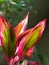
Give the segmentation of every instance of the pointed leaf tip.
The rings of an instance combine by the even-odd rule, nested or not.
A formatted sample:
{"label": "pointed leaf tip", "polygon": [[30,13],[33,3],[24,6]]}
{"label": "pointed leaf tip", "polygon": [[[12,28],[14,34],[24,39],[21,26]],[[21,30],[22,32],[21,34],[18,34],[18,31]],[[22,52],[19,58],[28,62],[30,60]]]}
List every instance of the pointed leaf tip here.
{"label": "pointed leaf tip", "polygon": [[45,27],[47,19],[45,19],[41,21],[41,23],[43,26],[44,27]]}
{"label": "pointed leaf tip", "polygon": [[30,48],[35,45],[35,44],[41,37],[45,28],[46,20],[47,19],[45,19],[41,21],[32,29],[31,30],[28,34],[28,37],[26,34],[26,40],[24,41],[23,48],[23,52],[25,52]]}
{"label": "pointed leaf tip", "polygon": [[16,36],[21,34],[22,33],[23,33],[27,26],[28,22],[28,18],[29,12],[28,12],[27,16],[15,27],[15,30]]}
{"label": "pointed leaf tip", "polygon": [[42,37],[43,32],[45,28],[47,19],[45,19],[40,22],[39,23],[42,27],[42,29],[40,33]]}

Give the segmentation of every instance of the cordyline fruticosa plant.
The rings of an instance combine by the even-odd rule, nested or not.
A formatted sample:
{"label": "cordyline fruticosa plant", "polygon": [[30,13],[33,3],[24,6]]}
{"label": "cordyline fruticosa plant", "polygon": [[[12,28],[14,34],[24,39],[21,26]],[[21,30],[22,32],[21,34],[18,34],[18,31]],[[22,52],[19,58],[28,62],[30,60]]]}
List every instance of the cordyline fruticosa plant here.
{"label": "cordyline fruticosa plant", "polygon": [[[0,48],[2,45],[2,47],[4,54],[5,57],[8,63],[8,65],[21,65],[20,62],[20,61],[24,60],[23,56],[25,56],[29,58],[30,58],[30,57],[32,54],[34,50],[35,45],[37,42],[41,37],[45,28],[46,20],[47,19],[45,19],[41,21],[34,27],[25,31],[28,21],[28,13],[27,16],[23,19],[25,20],[22,20],[14,29],[13,26],[8,23],[1,15],[0,18]],[[30,62],[32,61],[28,62],[30,61],[25,61],[21,64],[24,65],[38,65],[38,63],[36,62]],[[25,63],[24,64],[24,62],[25,62]]]}

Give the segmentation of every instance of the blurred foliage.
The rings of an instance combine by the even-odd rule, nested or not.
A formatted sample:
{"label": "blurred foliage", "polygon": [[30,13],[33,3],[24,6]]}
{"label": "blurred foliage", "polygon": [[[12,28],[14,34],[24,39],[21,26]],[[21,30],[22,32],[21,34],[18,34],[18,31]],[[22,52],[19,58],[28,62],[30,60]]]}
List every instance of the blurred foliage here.
{"label": "blurred foliage", "polygon": [[[31,27],[32,26],[33,27],[37,22],[35,22],[36,21],[40,20],[46,17],[46,18],[49,17],[48,12],[49,12],[49,0],[0,0],[0,15],[4,16],[6,18],[6,20],[8,20],[9,23],[11,23],[15,27],[18,24],[19,21],[22,20],[26,15],[29,10],[31,14],[31,16],[29,16],[31,21],[33,20],[34,22],[32,22],[31,23],[29,22],[29,27]],[[35,48],[35,52],[33,56],[34,58],[31,57],[33,61],[33,59],[35,58],[37,60],[38,57],[43,62],[43,58],[44,58],[44,62],[46,63],[44,65],[49,65],[49,61],[48,61],[49,60],[45,53],[45,56],[44,55],[42,56],[42,54],[40,53],[40,50]],[[0,48],[0,58],[1,60],[0,60],[0,65],[3,65],[3,64],[6,65],[5,57],[4,59],[3,52],[1,51],[2,48]],[[46,41],[45,43],[41,43],[44,47],[45,43],[47,43]],[[48,41],[49,41],[49,38],[47,38],[45,40],[48,39]],[[46,49],[43,48],[44,50]],[[32,14],[34,15],[32,16]],[[31,17],[33,17],[32,19]],[[47,1],[47,4],[46,4]],[[43,51],[44,54],[44,51]],[[32,23],[34,23],[32,24]],[[47,9],[48,9],[48,10]],[[47,13],[46,12],[47,12]],[[45,13],[46,13],[46,14]],[[36,15],[37,14],[37,15]],[[47,17],[46,16],[47,16]],[[49,33],[48,33],[49,34]],[[44,37],[45,38],[45,37]],[[49,43],[49,42],[48,43]],[[49,45],[48,45],[49,46]],[[39,46],[40,47],[40,46]],[[42,51],[42,50],[41,50]]]}
{"label": "blurred foliage", "polygon": [[32,9],[31,2],[32,4],[32,0],[0,0],[0,14],[2,15],[14,26],[19,22],[21,18],[24,18],[24,16],[26,13],[26,11],[27,13],[29,9]]}
{"label": "blurred foliage", "polygon": [[0,47],[0,52],[2,49],[2,47]]}
{"label": "blurred foliage", "polygon": [[37,55],[41,62],[43,63],[44,61],[43,57],[40,51],[39,51],[37,47],[35,47],[34,50],[34,55]]}

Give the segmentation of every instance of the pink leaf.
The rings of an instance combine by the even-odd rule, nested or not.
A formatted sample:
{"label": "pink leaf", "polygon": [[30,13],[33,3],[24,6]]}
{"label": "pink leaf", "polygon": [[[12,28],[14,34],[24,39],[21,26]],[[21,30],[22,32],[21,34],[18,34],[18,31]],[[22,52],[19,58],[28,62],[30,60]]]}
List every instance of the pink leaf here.
{"label": "pink leaf", "polygon": [[0,47],[1,45],[1,37],[3,37],[3,31],[5,30],[6,26],[5,25],[5,21],[3,17],[1,15],[0,17]]}
{"label": "pink leaf", "polygon": [[27,52],[25,51],[27,51],[32,47],[35,45],[35,44],[41,37],[45,28],[46,20],[45,18],[44,20],[43,20],[36,25],[35,27],[28,30],[21,34],[17,37],[18,47],[18,56],[19,54],[22,55],[25,53]]}
{"label": "pink leaf", "polygon": [[1,15],[0,18],[0,36],[3,37],[3,33],[6,28],[6,26],[10,27],[10,25]]}
{"label": "pink leaf", "polygon": [[29,65],[38,65],[38,62],[33,62],[29,61],[28,64]]}
{"label": "pink leaf", "polygon": [[0,47],[1,45],[1,36],[0,38]]}
{"label": "pink leaf", "polygon": [[34,52],[34,47],[32,47],[24,54],[28,57],[26,58],[30,58],[30,57]]}

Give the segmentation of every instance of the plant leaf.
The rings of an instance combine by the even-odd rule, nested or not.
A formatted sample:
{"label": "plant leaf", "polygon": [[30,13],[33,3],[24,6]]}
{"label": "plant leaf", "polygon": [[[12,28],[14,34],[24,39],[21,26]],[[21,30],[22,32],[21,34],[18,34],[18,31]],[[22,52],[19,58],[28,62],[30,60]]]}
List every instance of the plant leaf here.
{"label": "plant leaf", "polygon": [[38,56],[42,63],[44,62],[44,60],[42,54],[38,53]]}
{"label": "plant leaf", "polygon": [[1,38],[0,40],[0,47],[1,45]]}
{"label": "plant leaf", "polygon": [[2,50],[1,43],[1,38],[0,41],[0,52]]}
{"label": "plant leaf", "polygon": [[15,27],[15,30],[16,36],[21,34],[22,33],[23,33],[26,28],[28,21],[28,16],[29,12],[26,17]]}
{"label": "plant leaf", "polygon": [[38,57],[43,64],[44,60],[42,54],[40,53],[40,49],[39,51],[35,46],[34,51],[34,52]]}
{"label": "plant leaf", "polygon": [[16,48],[16,39],[14,31],[12,27],[9,28],[5,30],[4,31],[3,36],[4,34],[4,37],[2,41],[3,41],[2,44],[4,52],[7,56],[9,59],[14,56],[14,55]]}
{"label": "plant leaf", "polygon": [[3,33],[6,28],[6,25],[9,26],[11,25],[1,16],[0,17],[0,47],[1,45],[1,38],[3,37]]}
{"label": "plant leaf", "polygon": [[0,50],[1,52],[2,48],[0,45]]}
{"label": "plant leaf", "polygon": [[30,57],[34,52],[34,47],[31,48],[24,54],[28,57],[26,58],[30,58]]}
{"label": "plant leaf", "polygon": [[6,60],[8,60],[12,57],[13,57],[14,54],[16,49],[16,36],[13,28],[1,15],[0,18],[0,42],[1,40],[0,45],[2,46],[4,53],[4,54],[6,58]]}
{"label": "plant leaf", "polygon": [[5,2],[5,0],[0,0],[0,4],[1,3]]}
{"label": "plant leaf", "polygon": [[23,33],[18,37],[19,39],[18,38],[19,42],[18,44],[19,44],[18,52],[18,56],[20,54],[21,55],[25,53],[27,51],[32,47],[35,45],[35,44],[41,37],[45,28],[46,20],[45,18],[44,20],[43,20],[36,25],[35,27],[28,30]]}
{"label": "plant leaf", "polygon": [[34,44],[35,46],[35,44],[41,37],[45,28],[46,20],[46,19],[40,22],[35,26],[33,31],[31,31],[30,36],[29,34],[25,41],[24,44],[25,42],[24,49],[23,51],[25,51],[32,47]]}

